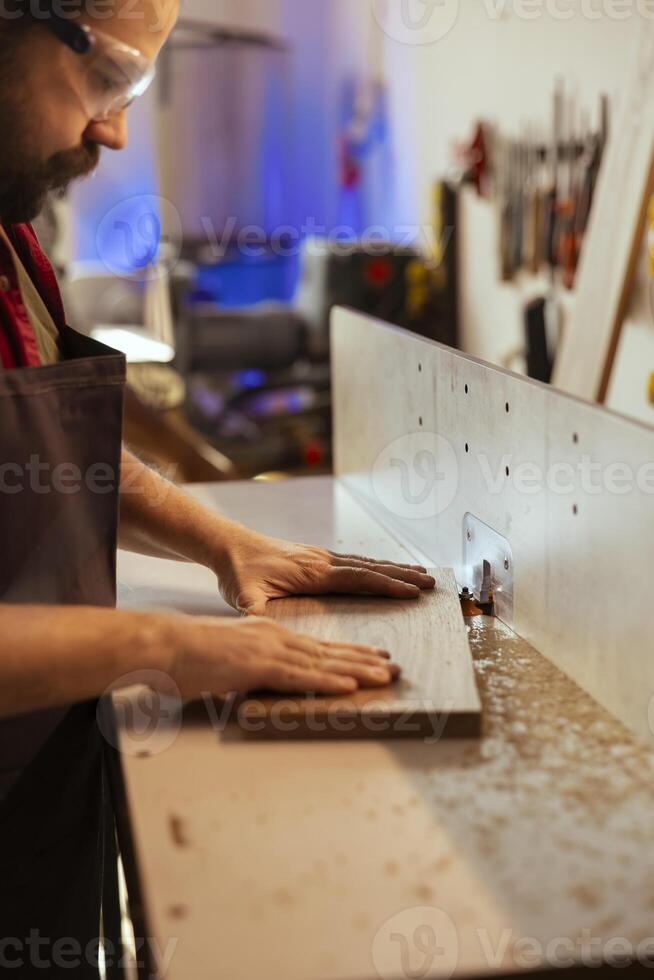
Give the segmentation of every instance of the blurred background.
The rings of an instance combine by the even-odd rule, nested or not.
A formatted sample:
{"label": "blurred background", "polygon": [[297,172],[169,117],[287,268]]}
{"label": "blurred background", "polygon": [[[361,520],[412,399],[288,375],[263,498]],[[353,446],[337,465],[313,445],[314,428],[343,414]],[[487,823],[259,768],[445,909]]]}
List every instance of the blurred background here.
{"label": "blurred background", "polygon": [[[130,145],[121,155],[105,152],[100,172],[47,209],[39,221],[40,234],[63,278],[70,322],[128,353],[127,439],[135,450],[182,482],[330,472],[329,309],[338,302],[547,383],[574,303],[577,274],[601,168],[642,23],[625,1],[419,0],[184,0],[179,24],[161,60],[157,81],[145,98],[130,109]],[[649,229],[642,242],[606,400],[609,408],[654,423],[654,326],[650,302],[653,268]]]}

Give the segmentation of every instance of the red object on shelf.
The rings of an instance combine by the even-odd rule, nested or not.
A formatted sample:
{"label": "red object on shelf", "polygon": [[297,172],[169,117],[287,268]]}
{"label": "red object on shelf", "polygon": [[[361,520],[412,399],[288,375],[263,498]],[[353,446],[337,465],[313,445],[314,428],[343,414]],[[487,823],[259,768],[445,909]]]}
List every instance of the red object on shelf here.
{"label": "red object on shelf", "polygon": [[379,257],[366,263],[364,271],[365,278],[369,285],[380,287],[386,286],[392,280],[394,273],[394,269],[393,264],[390,259],[383,257]]}
{"label": "red object on shelf", "polygon": [[309,442],[304,448],[304,454],[305,462],[309,465],[316,465],[322,462],[325,457],[325,453],[323,445],[318,442]]}
{"label": "red object on shelf", "polygon": [[351,151],[350,142],[346,139],[341,140],[340,155],[340,183],[343,189],[353,189],[360,185],[362,176],[361,163]]}

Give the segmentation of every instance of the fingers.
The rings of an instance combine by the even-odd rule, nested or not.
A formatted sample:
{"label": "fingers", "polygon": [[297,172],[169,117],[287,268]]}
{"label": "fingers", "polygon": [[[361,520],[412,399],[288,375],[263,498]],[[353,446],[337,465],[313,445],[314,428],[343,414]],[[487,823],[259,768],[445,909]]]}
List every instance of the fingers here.
{"label": "fingers", "polygon": [[239,603],[235,610],[243,616],[254,617],[265,617],[266,613],[267,601],[263,601],[263,602],[250,605],[244,605]]}
{"label": "fingers", "polygon": [[310,637],[298,637],[294,638],[294,654],[307,658],[311,663],[317,660],[323,670],[341,675],[354,677],[362,687],[376,687],[389,685],[400,676],[400,667],[393,663],[375,648],[353,646],[346,644],[336,644],[320,642]]}
{"label": "fingers", "polygon": [[417,585],[397,579],[370,569],[366,567],[332,566],[326,574],[323,591],[338,594],[368,594],[400,599],[418,598],[422,589]]}
{"label": "fingers", "polygon": [[374,655],[378,656],[386,660],[391,660],[391,654],[387,651],[380,648],[354,644],[333,644],[336,646],[347,646],[348,649],[357,651],[365,654],[372,651]]}
{"label": "fingers", "polygon": [[410,566],[398,566],[391,563],[372,563],[365,559],[349,558],[341,556],[334,556],[333,567],[340,567],[363,568],[399,581],[403,581],[416,586],[422,590],[432,590],[435,586],[435,579],[429,574]]}
{"label": "fingers", "polygon": [[371,565],[386,565],[394,568],[409,569],[423,573],[427,572],[425,567],[418,565],[391,562],[386,560],[382,560],[374,559],[363,556],[351,554],[341,554],[336,552],[328,551],[328,553],[332,558],[353,560]]}
{"label": "fingers", "polygon": [[[352,671],[352,675],[358,678],[365,687],[365,679],[369,676],[375,687],[378,682],[385,685],[391,684],[399,678],[401,671],[398,664],[391,662],[378,662],[357,659],[346,651],[332,651],[324,662],[326,664],[339,664],[339,672]],[[354,673],[362,670],[368,673],[364,674]]]}
{"label": "fingers", "polygon": [[345,659],[333,658],[324,660],[324,670],[334,675],[341,675],[355,679],[361,688],[380,688],[389,686],[394,678],[390,669],[382,669],[355,662],[349,662]]}
{"label": "fingers", "polygon": [[[414,568],[391,565],[369,565],[360,559],[352,559],[336,556],[331,564],[322,565],[319,575],[312,584],[301,590],[308,594],[367,594],[399,599],[417,598],[421,592],[435,588],[435,581],[433,577]],[[245,615],[267,616],[267,597],[259,593],[250,596],[242,595],[239,600],[238,611]]]}
{"label": "fingers", "polygon": [[266,668],[259,668],[256,675],[257,679],[255,684],[251,685],[251,689],[257,687],[265,687],[273,691],[290,694],[294,693],[303,694],[310,693],[335,696],[353,693],[358,689],[358,681],[352,677],[339,675],[315,668],[296,666],[290,663],[271,661]]}
{"label": "fingers", "polygon": [[[174,619],[178,632],[173,632],[174,660],[173,675],[179,689],[185,696],[196,697],[207,691],[218,693],[232,691],[244,694],[262,688],[284,693],[312,693],[328,696],[350,695],[360,687],[379,688],[390,685],[400,675],[399,667],[391,661],[388,653],[374,646],[341,642],[330,643],[311,636],[303,636],[263,618],[239,620],[205,617],[189,623]],[[344,569],[349,575],[354,570]]]}
{"label": "fingers", "polygon": [[360,646],[355,644],[337,643],[328,644],[329,648],[336,651],[344,656],[348,656],[366,663],[370,663],[377,666],[395,666],[391,660],[391,656],[388,652],[380,650],[374,647]]}
{"label": "fingers", "polygon": [[282,635],[282,645],[277,645],[270,651],[270,657],[279,664],[305,670],[318,671],[324,679],[326,675],[354,679],[360,687],[384,687],[392,683],[399,677],[400,671],[399,666],[391,662],[386,652],[370,646],[323,642],[313,637],[290,633]]}
{"label": "fingers", "polygon": [[236,610],[242,615],[258,617],[263,617],[266,613],[267,597],[262,591],[256,590],[245,590],[239,595]]}

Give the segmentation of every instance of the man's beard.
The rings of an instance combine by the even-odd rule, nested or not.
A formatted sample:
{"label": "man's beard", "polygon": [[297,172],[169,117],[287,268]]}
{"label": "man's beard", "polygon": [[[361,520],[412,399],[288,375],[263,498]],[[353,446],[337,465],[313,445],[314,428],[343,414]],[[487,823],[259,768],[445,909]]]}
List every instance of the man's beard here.
{"label": "man's beard", "polygon": [[0,160],[0,221],[7,224],[30,222],[39,215],[50,192],[62,197],[72,181],[89,174],[96,169],[100,158],[100,148],[96,143],[85,142],[77,148],[57,153],[44,162],[38,160],[23,148],[21,139],[12,139],[12,130],[15,126],[4,127]]}

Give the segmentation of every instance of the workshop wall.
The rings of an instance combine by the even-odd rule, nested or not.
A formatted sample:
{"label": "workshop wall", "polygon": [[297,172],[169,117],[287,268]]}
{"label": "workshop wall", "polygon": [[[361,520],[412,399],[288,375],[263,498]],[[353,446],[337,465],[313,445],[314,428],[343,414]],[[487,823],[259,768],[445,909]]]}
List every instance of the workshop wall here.
{"label": "workshop wall", "polygon": [[[69,239],[72,258],[85,263],[98,262],[110,268],[121,264],[121,259],[112,254],[112,248],[123,249],[116,237],[103,239],[102,228],[112,225],[114,216],[135,226],[135,214],[154,196],[158,195],[157,134],[156,124],[157,96],[156,86],[132,107],[129,116],[129,146],[120,154],[104,153],[102,169],[93,180],[74,184],[70,193],[71,213]],[[281,25],[282,0],[182,0],[180,15],[190,19],[232,27],[253,29],[279,34]]]}
{"label": "workshop wall", "polygon": [[[280,31],[293,47],[293,86],[295,117],[293,151],[295,158],[295,185],[294,218],[302,228],[311,222],[329,231],[349,220],[350,215],[344,210],[339,172],[339,146],[347,119],[345,101],[347,87],[382,78],[383,37],[373,29],[368,0],[282,0]],[[394,184],[388,183],[376,193],[368,192],[363,207],[363,222],[381,222],[393,198]]]}
{"label": "workshop wall", "polygon": [[[308,219],[331,230],[343,217],[338,177],[338,143],[342,129],[342,96],[345,82],[384,79],[388,101],[389,165],[367,189],[365,217],[390,229],[414,223],[417,229],[430,222],[430,191],[433,180],[450,172],[452,141],[469,138],[474,121],[483,116],[516,135],[524,121],[540,121],[549,128],[554,80],[562,76],[584,104],[594,107],[602,91],[616,101],[640,17],[625,0],[584,0],[585,12],[622,11],[623,21],[602,12],[596,20],[582,15],[580,0],[542,0],[530,0],[531,21],[520,15],[518,0],[449,0],[435,11],[438,18],[453,12],[457,17],[447,34],[431,44],[414,44],[384,34],[373,14],[384,0],[210,0],[183,0],[183,15],[225,25],[271,31],[287,38],[294,47],[293,88],[296,101],[293,142],[294,175],[289,220],[301,228]],[[495,207],[467,193],[461,215],[462,270],[461,285],[462,340],[466,350],[497,363],[505,363],[522,343],[522,304],[544,284],[524,277],[515,284],[501,284],[498,274],[498,233]],[[85,259],[97,257],[97,227],[109,211],[129,195],[145,195],[158,191],[153,141],[154,97],[149,97],[130,116],[131,146],[126,154],[106,154],[102,173],[97,179],[77,186],[73,192],[74,254]],[[646,380],[654,367],[654,331],[649,299],[651,287],[644,251],[639,286],[634,296],[633,309],[624,332],[610,395],[611,406],[654,423],[654,408],[645,401]],[[561,20],[551,12],[570,9],[573,17]]]}
{"label": "workshop wall", "polygon": [[[384,34],[375,16],[383,0],[283,0],[282,30],[296,45],[296,70],[304,90],[304,111],[298,115],[298,144],[304,164],[300,169],[299,213],[338,223],[337,187],[334,175],[338,96],[346,80],[383,79],[387,90],[392,180],[377,185],[367,208],[370,222],[384,224],[391,231],[409,225],[430,225],[432,180],[452,172],[452,143],[469,138],[477,118],[491,119],[506,132],[517,135],[525,122],[540,122],[547,133],[551,127],[552,95],[557,78],[562,78],[579,103],[596,111],[600,94],[607,93],[617,109],[622,80],[641,24],[636,4],[597,0],[523,5],[514,0],[449,0],[436,17],[457,13],[449,33],[432,44],[409,44]],[[470,193],[465,195],[461,214],[461,298],[462,342],[466,350],[489,361],[516,367],[523,342],[523,305],[541,292],[547,283],[534,276],[520,276],[516,283],[502,284],[499,274],[497,208]],[[644,248],[637,287],[623,334],[609,394],[609,406],[654,424],[654,408],[646,400],[647,383],[654,366],[654,322],[651,310],[647,256]],[[570,312],[574,296],[562,296],[564,312]],[[323,108],[324,116],[316,120],[316,105]],[[529,20],[520,15],[528,7]]]}
{"label": "workshop wall", "polygon": [[[254,29],[288,39],[294,50],[292,86],[296,102],[292,140],[293,173],[291,211],[286,220],[301,225],[310,217],[320,224],[334,225],[334,196],[330,186],[333,181],[336,113],[328,91],[329,57],[328,4],[303,3],[299,0],[182,0],[181,17],[237,29]],[[102,168],[93,180],[77,183],[71,188],[66,257],[85,263],[113,264],[112,256],[107,254],[107,246],[99,240],[99,229],[116,214],[134,224],[130,206],[159,193],[157,154],[157,85],[129,111],[129,147],[120,154],[104,152]]]}
{"label": "workshop wall", "polygon": [[[622,10],[622,20],[600,13],[596,20],[583,16],[580,2],[549,3],[524,5],[537,14],[532,21],[518,15],[522,5],[509,1],[460,2],[456,21],[448,34],[432,44],[412,45],[383,36],[384,72],[389,91],[391,123],[396,180],[395,213],[398,224],[430,222],[430,189],[433,178],[450,172],[452,142],[471,137],[473,122],[482,117],[496,122],[503,130],[517,135],[525,122],[539,122],[550,128],[552,91],[557,77],[563,78],[582,104],[594,107],[601,92],[609,94],[615,107],[621,93],[621,84],[641,22],[635,5],[594,1],[582,5],[587,12]],[[461,234],[462,252],[461,304],[463,345],[467,351],[497,363],[505,363],[522,343],[522,308],[524,300],[542,289],[543,283],[525,277],[516,284],[502,284],[499,279],[497,217],[494,206],[470,194],[463,201]],[[650,305],[646,255],[643,249],[639,285],[620,348],[609,398],[611,407],[654,423],[654,408],[646,402],[647,381],[654,368],[654,327]],[[366,2],[353,6],[374,31],[381,33]],[[572,11],[570,19],[554,18],[547,10]]]}
{"label": "workshop wall", "polygon": [[254,29],[267,32],[278,33],[281,25],[283,0],[182,0],[180,16],[210,23],[219,23],[225,27]]}

